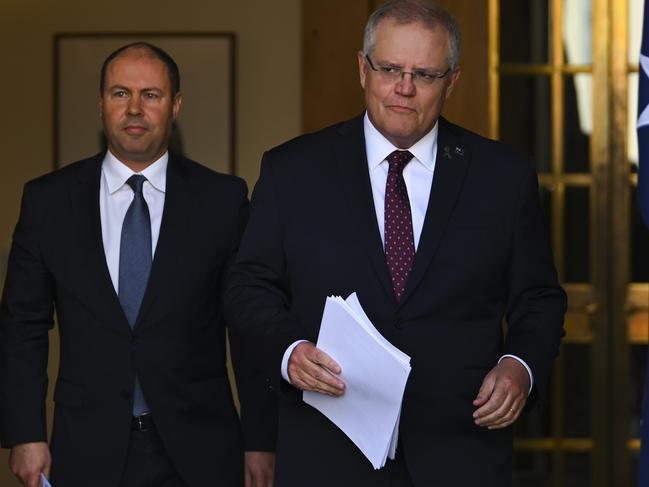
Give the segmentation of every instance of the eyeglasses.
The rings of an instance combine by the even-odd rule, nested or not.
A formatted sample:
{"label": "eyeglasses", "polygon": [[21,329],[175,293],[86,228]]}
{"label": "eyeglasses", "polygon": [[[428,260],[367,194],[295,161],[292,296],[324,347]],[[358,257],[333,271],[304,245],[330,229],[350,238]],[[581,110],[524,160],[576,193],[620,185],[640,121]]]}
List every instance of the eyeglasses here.
{"label": "eyeglasses", "polygon": [[446,77],[451,70],[450,65],[445,72],[433,72],[426,70],[418,69],[410,72],[404,71],[401,67],[389,65],[377,65],[376,68],[368,55],[364,55],[372,70],[378,72],[381,78],[388,82],[395,82],[403,80],[405,74],[409,74],[413,83],[417,85],[426,86],[432,85],[438,79]]}

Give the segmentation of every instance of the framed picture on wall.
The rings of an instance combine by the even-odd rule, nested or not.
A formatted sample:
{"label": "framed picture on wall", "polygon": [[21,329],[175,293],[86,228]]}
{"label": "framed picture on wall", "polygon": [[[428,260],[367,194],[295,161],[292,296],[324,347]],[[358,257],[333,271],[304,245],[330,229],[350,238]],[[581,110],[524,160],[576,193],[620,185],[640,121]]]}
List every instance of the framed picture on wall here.
{"label": "framed picture on wall", "polygon": [[204,33],[62,33],[54,36],[54,167],[60,167],[104,150],[105,145],[99,112],[99,77],[103,60],[117,48],[133,42],[142,41],[151,43],[168,52],[179,66],[183,102],[171,139],[170,148],[215,170],[227,173],[236,173],[236,149],[235,34],[224,32],[208,32]]}

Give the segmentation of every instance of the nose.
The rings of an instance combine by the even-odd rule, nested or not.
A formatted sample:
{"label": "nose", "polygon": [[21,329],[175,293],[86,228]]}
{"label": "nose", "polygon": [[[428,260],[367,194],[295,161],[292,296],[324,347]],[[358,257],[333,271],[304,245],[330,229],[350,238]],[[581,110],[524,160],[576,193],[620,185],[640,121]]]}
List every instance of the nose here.
{"label": "nose", "polygon": [[137,116],[141,114],[141,110],[140,101],[139,97],[134,96],[129,99],[128,108],[128,114],[131,116]]}
{"label": "nose", "polygon": [[396,83],[395,87],[395,91],[399,94],[403,96],[413,96],[415,93],[415,86],[413,80],[413,74],[409,72],[401,72],[401,79]]}

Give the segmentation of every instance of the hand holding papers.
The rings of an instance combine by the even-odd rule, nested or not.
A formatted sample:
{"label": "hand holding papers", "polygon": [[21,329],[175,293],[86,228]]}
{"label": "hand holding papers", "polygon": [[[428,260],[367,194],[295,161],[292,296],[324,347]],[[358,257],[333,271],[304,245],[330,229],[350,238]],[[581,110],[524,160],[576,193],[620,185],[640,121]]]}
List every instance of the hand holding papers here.
{"label": "hand holding papers", "polygon": [[400,413],[403,395],[410,370],[410,357],[388,342],[375,328],[363,310],[355,293],[344,300],[340,297],[328,297],[326,302],[317,343],[317,347],[332,357],[343,368],[340,377],[346,384],[345,394],[340,398],[307,391],[303,392],[303,400],[318,410],[334,423],[355,443],[376,469],[383,467],[387,458],[395,458]]}

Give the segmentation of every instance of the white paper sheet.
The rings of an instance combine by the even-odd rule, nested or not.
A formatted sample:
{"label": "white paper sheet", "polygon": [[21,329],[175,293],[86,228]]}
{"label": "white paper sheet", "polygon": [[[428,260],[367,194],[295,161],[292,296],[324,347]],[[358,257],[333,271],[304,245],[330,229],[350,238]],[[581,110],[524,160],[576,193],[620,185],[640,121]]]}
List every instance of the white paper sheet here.
{"label": "white paper sheet", "polygon": [[41,473],[40,476],[41,483],[41,487],[52,487],[50,483],[47,479],[43,473]]}
{"label": "white paper sheet", "polygon": [[303,395],[304,401],[317,409],[341,429],[360,449],[376,469],[383,467],[388,457],[394,458],[398,436],[398,425],[404,391],[410,371],[410,357],[392,345],[375,328],[363,310],[354,292],[346,301],[339,297],[328,297],[325,306],[317,346],[331,356],[342,367],[341,378],[346,384],[345,394],[339,398],[317,393],[305,391]]}

